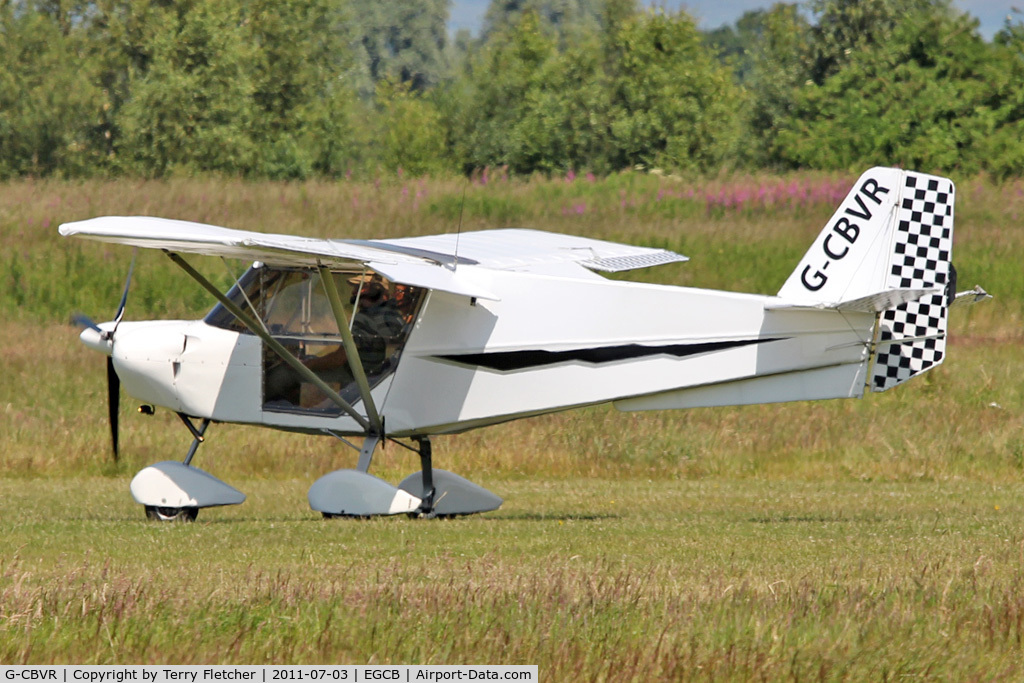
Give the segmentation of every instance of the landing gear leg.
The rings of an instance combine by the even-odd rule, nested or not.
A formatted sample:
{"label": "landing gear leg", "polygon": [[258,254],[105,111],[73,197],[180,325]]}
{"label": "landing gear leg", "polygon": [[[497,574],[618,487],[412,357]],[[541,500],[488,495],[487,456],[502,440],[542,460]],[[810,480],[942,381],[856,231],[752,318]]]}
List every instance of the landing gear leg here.
{"label": "landing gear leg", "polygon": [[377,446],[382,441],[380,436],[371,434],[365,437],[363,444],[360,450],[359,460],[357,466],[357,470],[364,473],[367,473],[371,464],[373,455]]}
{"label": "landing gear leg", "polygon": [[434,498],[436,491],[433,482],[432,451],[432,446],[429,437],[424,436],[415,438],[419,448],[419,453],[421,464],[423,493],[421,506],[418,511],[410,516],[429,516],[433,511]]}
{"label": "landing gear leg", "polygon": [[179,417],[193,435],[193,441],[184,460],[184,465],[189,466],[200,444],[204,442],[204,435],[210,423],[210,419],[204,419],[198,429],[194,426],[189,418],[182,413],[178,413]]}

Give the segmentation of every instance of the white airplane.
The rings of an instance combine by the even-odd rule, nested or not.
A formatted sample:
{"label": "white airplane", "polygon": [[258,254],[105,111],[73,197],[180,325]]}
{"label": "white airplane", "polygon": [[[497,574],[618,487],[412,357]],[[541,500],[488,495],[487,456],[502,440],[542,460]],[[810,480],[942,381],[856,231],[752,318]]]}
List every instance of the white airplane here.
{"label": "white airplane", "polygon": [[[115,320],[97,325],[83,318],[82,342],[108,356],[112,435],[117,450],[117,399],[120,383],[151,412],[154,404],[178,413],[194,438],[183,462],[164,461],[142,469],[131,482],[132,495],[151,519],[194,519],[199,508],[242,503],[245,495],[190,464],[211,422],[233,422],[340,438],[360,452],[356,468],[331,471],[309,489],[309,505],[326,517],[388,515],[453,516],[497,509],[501,498],[455,474],[433,467],[430,438],[551,412],[610,402],[624,412],[854,397],[894,387],[944,361],[949,306],[988,297],[980,288],[956,295],[952,264],[954,187],[949,179],[889,168],[874,168],[863,174],[775,297],[611,280],[597,274],[688,260],[673,252],[537,231],[512,229],[386,240],[329,240],[250,232],[153,217],[104,217],[61,225],[59,234],[161,250],[219,301],[203,320],[122,322],[131,271]],[[395,486],[368,473],[374,451],[385,438],[419,453],[421,469]],[[192,253],[254,262],[224,294],[185,259]],[[347,440],[363,436],[361,447]]]}

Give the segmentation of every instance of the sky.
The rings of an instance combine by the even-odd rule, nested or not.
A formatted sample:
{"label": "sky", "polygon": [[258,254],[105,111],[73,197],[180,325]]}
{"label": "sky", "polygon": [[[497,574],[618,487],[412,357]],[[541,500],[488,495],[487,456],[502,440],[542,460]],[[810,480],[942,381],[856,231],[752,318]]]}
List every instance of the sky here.
{"label": "sky", "polygon": [[[671,9],[684,8],[698,20],[698,27],[702,29],[713,29],[725,24],[733,24],[745,11],[767,8],[774,3],[770,0],[662,0],[653,4]],[[989,40],[1002,26],[1013,5],[1024,6],[1023,0],[953,0],[955,6],[979,19],[981,35]],[[490,0],[452,0],[449,27],[453,32],[465,27],[476,35]],[[1024,19],[1024,14],[1016,14],[1016,20]]]}

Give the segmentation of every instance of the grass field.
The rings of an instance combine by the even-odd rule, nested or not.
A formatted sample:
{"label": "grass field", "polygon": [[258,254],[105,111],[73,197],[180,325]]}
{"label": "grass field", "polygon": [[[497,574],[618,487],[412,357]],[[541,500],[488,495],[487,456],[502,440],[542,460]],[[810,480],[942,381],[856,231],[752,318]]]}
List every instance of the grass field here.
{"label": "grass field", "polygon": [[893,680],[907,678],[954,680],[1018,679],[1023,668],[1024,496],[1018,483],[930,482],[814,482],[747,480],[481,479],[509,499],[501,512],[443,523],[390,519],[362,522],[318,520],[304,505],[305,481],[291,479],[238,481],[252,497],[244,506],[211,513],[195,525],[146,524],[116,478],[0,481],[5,507],[2,528],[9,550],[0,561],[0,602],[4,610],[0,661],[13,662],[147,663],[538,662],[544,680]]}
{"label": "grass field", "polygon": [[[330,440],[216,424],[195,463],[248,494],[243,506],[202,511],[196,525],[148,524],[126,490],[133,472],[154,461],[182,457],[190,439],[174,415],[138,416],[130,399],[123,401],[121,462],[108,458],[102,358],[82,348],[66,317],[76,309],[103,320],[116,306],[131,250],[59,239],[56,224],[97,215],[144,213],[299,234],[365,237],[452,231],[462,217],[463,230],[517,225],[674,248],[694,260],[642,274],[657,281],[758,292],[775,292],[854,179],[809,175],[717,179],[694,182],[627,174],[609,179],[463,182],[384,179],[379,183],[246,184],[232,181],[20,183],[0,187],[0,449],[0,663],[536,663],[544,680],[1018,680],[1024,676],[1024,338],[1023,185],[959,182],[956,256],[962,289],[979,282],[997,297],[953,319],[948,363],[908,385],[865,400],[635,414],[597,407],[435,440],[435,463],[482,484],[507,500],[497,513],[449,521],[323,521],[307,507],[305,491],[321,473],[353,465],[356,455]],[[141,253],[127,317],[197,316],[212,304],[161,255]],[[391,447],[374,460],[374,473],[395,481],[419,466],[410,453]],[[226,268],[215,260],[204,269],[227,283]]]}

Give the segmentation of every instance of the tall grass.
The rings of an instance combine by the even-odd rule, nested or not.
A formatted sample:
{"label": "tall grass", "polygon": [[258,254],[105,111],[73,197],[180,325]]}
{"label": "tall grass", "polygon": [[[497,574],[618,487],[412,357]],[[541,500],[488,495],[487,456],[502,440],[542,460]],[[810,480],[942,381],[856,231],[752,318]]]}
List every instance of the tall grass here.
{"label": "tall grass", "polygon": [[[376,182],[246,183],[228,180],[21,182],[0,186],[0,312],[7,317],[52,322],[65,320],[70,310],[81,310],[100,318],[116,306],[130,254],[127,248],[58,238],[55,230],[60,223],[103,215],[156,215],[253,230],[335,238],[393,237],[512,226],[536,228],[674,249],[693,257],[686,265],[655,269],[639,275],[656,281],[771,294],[778,289],[855,179],[851,177],[805,174],[780,177],[760,176],[692,181],[631,173],[601,179],[491,180],[485,184],[455,179],[382,179]],[[967,287],[979,281],[999,297],[994,305],[972,315],[1004,334],[1020,328],[1024,281],[1015,254],[1024,253],[1024,231],[1017,229],[1024,214],[1024,185],[1020,182],[1000,186],[973,179],[959,184],[955,262]],[[208,295],[190,283],[162,255],[143,252],[129,312],[137,317],[197,315],[211,304]],[[232,276],[215,260],[204,269],[218,283],[227,284]]]}

